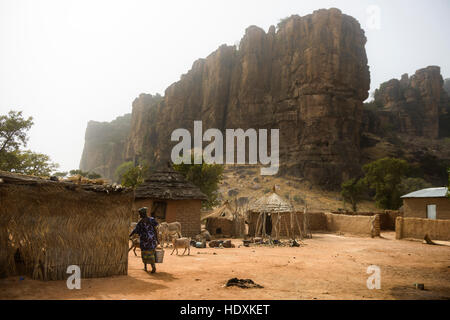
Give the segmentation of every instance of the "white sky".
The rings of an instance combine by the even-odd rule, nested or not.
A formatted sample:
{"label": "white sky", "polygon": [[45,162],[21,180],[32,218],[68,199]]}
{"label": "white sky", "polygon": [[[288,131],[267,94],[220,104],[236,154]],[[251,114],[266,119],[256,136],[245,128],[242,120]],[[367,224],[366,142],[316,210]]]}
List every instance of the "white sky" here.
{"label": "white sky", "polygon": [[[268,30],[269,26],[292,14],[306,15],[317,9],[335,7],[359,20],[369,40],[366,46],[371,74],[371,92],[382,82],[429,65],[439,65],[444,78],[450,77],[450,0],[340,1],[285,1],[207,0],[162,1],[62,0],[0,0],[0,115],[12,110],[23,110],[26,116],[33,116],[35,124],[31,130],[28,148],[34,151],[49,154],[53,160],[61,165],[60,171],[78,168],[84,142],[84,134],[88,120],[108,121],[131,111],[131,102],[141,93],[164,93],[165,88],[189,70],[196,59],[205,57],[224,43],[232,45],[239,41],[248,25],[256,25]],[[366,10],[371,4],[380,7],[380,29],[367,28],[368,14]]]}

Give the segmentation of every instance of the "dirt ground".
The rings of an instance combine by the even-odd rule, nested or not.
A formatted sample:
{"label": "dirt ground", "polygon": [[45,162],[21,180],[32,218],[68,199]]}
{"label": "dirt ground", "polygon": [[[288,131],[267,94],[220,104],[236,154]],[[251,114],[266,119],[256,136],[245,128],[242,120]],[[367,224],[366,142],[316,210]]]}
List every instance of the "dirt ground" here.
{"label": "dirt ground", "polygon": [[[313,234],[313,239],[307,239],[301,247],[238,247],[243,241],[234,239],[237,248],[225,249],[213,248],[201,249],[191,248],[191,256],[170,256],[171,249],[166,250],[164,264],[157,264],[158,272],[154,274],[144,272],[138,249],[136,258],[131,251],[129,257],[129,276],[117,276],[109,278],[82,279],[80,290],[68,290],[65,281],[54,281],[44,282],[14,277],[0,280],[0,299],[231,299],[445,299],[450,299],[450,248],[449,243],[433,246],[424,244],[419,241],[395,240],[394,233],[388,232],[375,239],[328,234]],[[235,287],[223,287],[227,280],[234,277],[249,278],[265,288],[259,289],[243,289]],[[366,274],[368,265],[378,265],[381,270],[381,289],[368,290],[366,282],[370,274]],[[413,283],[424,283],[425,290],[416,290]]]}

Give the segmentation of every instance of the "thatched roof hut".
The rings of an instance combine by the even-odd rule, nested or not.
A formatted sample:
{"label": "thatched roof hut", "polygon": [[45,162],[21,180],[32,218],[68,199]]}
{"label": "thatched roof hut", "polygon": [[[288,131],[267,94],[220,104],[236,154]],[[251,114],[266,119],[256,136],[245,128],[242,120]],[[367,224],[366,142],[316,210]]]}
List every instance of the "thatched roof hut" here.
{"label": "thatched roof hut", "polygon": [[20,274],[27,275],[34,279],[49,280],[60,280],[68,278],[66,271],[69,265],[80,266],[82,278],[97,277],[127,274],[128,262],[128,234],[132,211],[133,193],[130,189],[108,185],[77,184],[72,182],[59,182],[31,176],[18,175],[0,171],[0,275],[5,276]]}
{"label": "thatched roof hut", "polygon": [[269,213],[288,213],[293,211],[294,209],[292,205],[289,202],[278,195],[274,189],[270,194],[265,195],[257,200],[252,204],[251,204],[249,209],[251,212],[258,213],[266,212]]}
{"label": "thatched roof hut", "polygon": [[206,224],[205,227],[211,235],[230,236],[242,236],[245,230],[244,219],[237,211],[238,210],[233,209],[229,201],[225,201],[222,205],[206,216],[201,220],[206,220]]}
{"label": "thatched roof hut", "polygon": [[170,167],[165,170],[152,173],[135,191],[135,207],[148,207],[150,210],[150,215],[154,217],[160,222],[164,221],[169,223],[177,221],[181,223],[183,236],[194,236],[200,233],[201,228],[200,219],[200,213],[202,205],[202,201],[208,198],[197,186],[185,179],[181,173],[177,172]]}
{"label": "thatched roof hut", "polygon": [[302,229],[294,208],[289,201],[284,199],[279,195],[277,193],[274,187],[271,193],[263,196],[250,205],[248,213],[249,225],[249,234],[256,236],[264,236],[269,235],[278,238],[280,235],[294,238],[296,233],[302,237]]}
{"label": "thatched roof hut", "polygon": [[135,191],[135,199],[145,199],[170,200],[187,200],[191,199],[198,200],[206,200],[207,198],[205,194],[201,192],[199,188],[189,181],[185,179],[182,174],[172,169],[166,169],[168,170],[155,172],[148,177],[144,182],[144,183],[137,187]]}

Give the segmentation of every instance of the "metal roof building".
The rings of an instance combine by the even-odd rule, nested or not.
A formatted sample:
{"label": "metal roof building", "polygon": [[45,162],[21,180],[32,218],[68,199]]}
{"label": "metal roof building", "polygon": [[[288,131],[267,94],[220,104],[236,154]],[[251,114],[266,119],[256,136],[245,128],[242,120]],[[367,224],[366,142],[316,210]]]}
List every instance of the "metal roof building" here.
{"label": "metal roof building", "polygon": [[435,198],[446,197],[448,192],[448,188],[446,187],[438,187],[436,188],[429,188],[416,191],[407,194],[402,196],[401,198],[431,198],[429,197]]}
{"label": "metal roof building", "polygon": [[438,187],[436,188],[429,188],[416,191],[410,193],[402,196],[403,202],[404,217],[409,217],[435,219],[450,219],[450,199],[448,196],[448,187]]}

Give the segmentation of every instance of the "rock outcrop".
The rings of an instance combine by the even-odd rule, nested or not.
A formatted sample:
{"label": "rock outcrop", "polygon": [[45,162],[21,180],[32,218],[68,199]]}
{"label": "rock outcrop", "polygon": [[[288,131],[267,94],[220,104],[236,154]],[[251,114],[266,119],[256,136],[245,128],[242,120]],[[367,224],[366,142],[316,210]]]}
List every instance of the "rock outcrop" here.
{"label": "rock outcrop", "polygon": [[85,135],[85,143],[80,165],[80,169],[84,171],[90,171],[98,173],[103,177],[114,180],[114,171],[123,161],[123,152],[126,146],[131,126],[131,114],[127,114],[119,117],[110,122],[105,122],[89,121],[87,127]]}
{"label": "rock outcrop", "polygon": [[395,157],[407,160],[416,175],[424,178],[436,186],[447,184],[447,169],[450,165],[450,145],[446,139],[450,136],[450,100],[440,73],[440,67],[431,66],[418,70],[411,78],[406,74],[399,79],[392,79],[380,85],[380,88],[375,91],[374,101],[365,104],[363,115],[363,124],[361,132],[361,148],[362,162],[364,163],[385,157]]}
{"label": "rock outcrop", "polygon": [[[167,88],[161,102],[149,95],[142,95],[134,101],[130,135],[121,154],[110,155],[104,154],[103,166],[108,167],[120,156],[124,160],[146,159],[155,164],[164,164],[169,160],[172,147],[177,143],[169,141],[172,131],[178,128],[186,128],[192,132],[194,120],[202,120],[204,131],[209,128],[227,129],[248,128],[280,129],[280,172],[304,177],[314,183],[324,186],[333,187],[360,170],[360,129],[362,121],[363,102],[368,96],[370,78],[365,49],[366,37],[357,20],[342,13],[337,9],[323,9],[302,17],[294,15],[283,21],[278,30],[272,25],[267,32],[256,26],[248,27],[238,47],[223,45],[206,58],[195,61],[191,70],[178,81]],[[82,161],[82,168],[91,169],[90,164],[99,165],[100,155],[90,153],[92,143],[87,142]],[[86,138],[91,138],[93,129],[88,128]]]}
{"label": "rock outcrop", "polygon": [[392,79],[380,85],[380,88],[375,91],[374,100],[376,117],[379,121],[380,130],[389,130],[413,136],[419,136],[431,139],[437,139],[440,137],[445,136],[448,124],[440,120],[448,114],[450,103],[448,95],[443,86],[444,82],[438,66],[430,66],[416,71],[414,75],[410,77],[405,73],[400,80],[396,79]]}
{"label": "rock outcrop", "polygon": [[147,95],[141,95],[133,104],[132,129],[124,154],[124,159],[141,158],[147,159],[154,163],[164,163],[169,160],[171,149],[175,143],[170,141],[171,132],[177,128],[186,128],[192,132],[194,120],[203,120],[203,130],[211,128],[225,129],[248,128],[280,129],[280,155],[281,173],[289,173],[305,177],[315,183],[326,186],[335,185],[359,170],[359,135],[362,118],[362,102],[367,98],[370,79],[365,48],[366,38],[358,22],[353,18],[343,14],[337,9],[316,11],[304,17],[290,16],[277,31],[273,25],[267,32],[256,26],[248,27],[238,47],[223,45],[205,59],[200,59],[193,63],[192,69],[177,82],[168,87],[162,101],[156,102]]}

